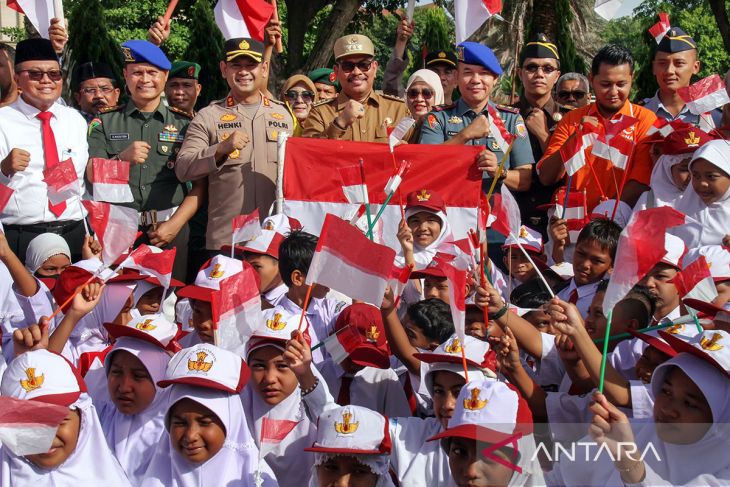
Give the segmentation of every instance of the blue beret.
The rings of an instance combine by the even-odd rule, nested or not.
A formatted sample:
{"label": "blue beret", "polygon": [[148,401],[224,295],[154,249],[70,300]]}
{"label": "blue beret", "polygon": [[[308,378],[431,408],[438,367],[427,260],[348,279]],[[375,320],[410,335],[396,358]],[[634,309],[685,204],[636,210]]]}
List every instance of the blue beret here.
{"label": "blue beret", "polygon": [[132,40],[122,43],[122,50],[125,64],[136,63],[148,63],[162,70],[170,71],[171,67],[171,63],[161,49],[150,42],[143,40]]}
{"label": "blue beret", "polygon": [[491,71],[498,76],[502,75],[503,71],[496,57],[490,48],[480,43],[467,41],[460,43],[457,47],[457,55],[458,61],[468,64],[480,65]]}

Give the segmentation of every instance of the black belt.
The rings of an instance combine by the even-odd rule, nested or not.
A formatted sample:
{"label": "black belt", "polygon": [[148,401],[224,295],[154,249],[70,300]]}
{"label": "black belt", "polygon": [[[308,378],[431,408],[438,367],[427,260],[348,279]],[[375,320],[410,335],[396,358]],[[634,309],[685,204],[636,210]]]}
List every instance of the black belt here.
{"label": "black belt", "polygon": [[53,233],[61,235],[69,233],[75,229],[80,225],[82,225],[82,220],[76,221],[69,221],[53,222],[33,224],[24,225],[20,224],[8,224],[4,225],[4,228],[10,230],[21,231],[32,233]]}

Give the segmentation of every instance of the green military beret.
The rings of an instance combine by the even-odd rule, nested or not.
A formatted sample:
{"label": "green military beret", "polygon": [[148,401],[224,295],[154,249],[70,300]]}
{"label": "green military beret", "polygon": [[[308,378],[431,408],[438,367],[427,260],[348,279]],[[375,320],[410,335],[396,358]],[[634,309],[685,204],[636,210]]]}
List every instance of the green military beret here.
{"label": "green military beret", "polygon": [[318,68],[309,72],[307,76],[315,83],[322,83],[328,85],[335,86],[338,91],[340,87],[338,80],[337,82],[333,69],[328,68]]}
{"label": "green military beret", "polygon": [[198,79],[201,70],[201,66],[197,63],[185,61],[175,61],[170,69],[169,78],[177,78]]}

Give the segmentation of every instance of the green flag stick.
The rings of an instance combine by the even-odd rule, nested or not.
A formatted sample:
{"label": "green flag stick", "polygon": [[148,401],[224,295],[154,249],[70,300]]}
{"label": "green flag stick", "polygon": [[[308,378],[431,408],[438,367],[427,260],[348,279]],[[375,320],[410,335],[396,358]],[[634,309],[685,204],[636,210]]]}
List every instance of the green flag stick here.
{"label": "green flag stick", "polygon": [[361,175],[362,187],[365,193],[362,198],[366,201],[365,202],[366,215],[369,231],[368,229],[367,235],[373,242],[373,237],[371,229],[372,227],[370,207],[369,199],[367,193],[365,182],[365,177],[363,160],[361,157],[358,162],[359,162],[360,173]]}
{"label": "green flag stick", "polygon": [[372,241],[373,235],[373,230],[378,221],[387,207],[388,204],[395,193],[396,192],[392,192],[388,194],[388,195],[384,203],[381,207],[376,215],[375,219],[369,225],[368,230],[366,234]]}
{"label": "green flag stick", "polygon": [[602,359],[601,363],[599,384],[598,391],[603,394],[604,381],[605,377],[605,372],[610,334],[612,315],[613,310],[608,312],[606,330],[603,346]]}
{"label": "green flag stick", "polygon": [[[672,322],[668,323],[662,324],[635,330],[636,332],[645,333],[649,332],[663,329],[668,328],[675,325],[675,323]],[[629,333],[623,333],[609,337],[611,340],[615,340],[634,337]],[[597,344],[603,343],[605,339],[603,338],[597,338],[592,341]]]}
{"label": "green flag stick", "polygon": [[700,323],[696,313],[691,309],[687,308],[688,313],[689,313],[693,320],[696,326],[698,333],[703,333],[703,329]]}

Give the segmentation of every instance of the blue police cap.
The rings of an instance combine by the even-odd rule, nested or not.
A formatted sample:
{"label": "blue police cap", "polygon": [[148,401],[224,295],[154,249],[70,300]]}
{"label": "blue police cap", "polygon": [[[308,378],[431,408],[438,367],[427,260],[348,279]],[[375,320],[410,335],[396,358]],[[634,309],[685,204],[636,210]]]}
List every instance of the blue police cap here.
{"label": "blue police cap", "polygon": [[498,76],[504,72],[492,50],[488,47],[479,43],[467,41],[460,43],[457,47],[457,57],[459,62],[483,66]]}
{"label": "blue police cap", "polygon": [[148,63],[162,70],[170,71],[171,67],[171,63],[161,49],[157,46],[145,40],[132,40],[122,43],[122,50],[125,64],[136,63]]}
{"label": "blue police cap", "polygon": [[689,50],[696,49],[696,43],[693,38],[680,28],[672,26],[657,46],[657,52],[675,53]]}

